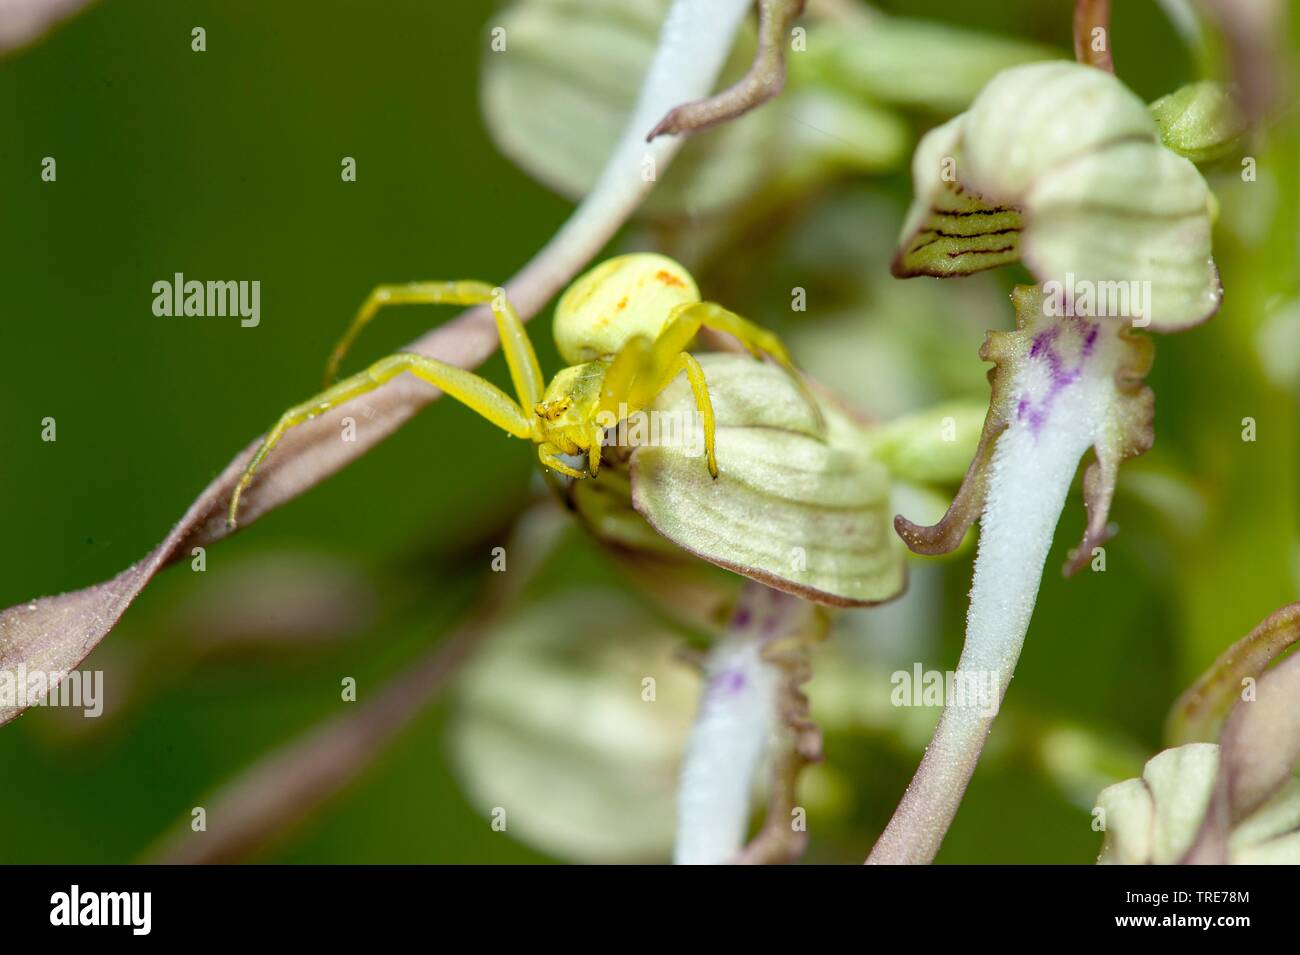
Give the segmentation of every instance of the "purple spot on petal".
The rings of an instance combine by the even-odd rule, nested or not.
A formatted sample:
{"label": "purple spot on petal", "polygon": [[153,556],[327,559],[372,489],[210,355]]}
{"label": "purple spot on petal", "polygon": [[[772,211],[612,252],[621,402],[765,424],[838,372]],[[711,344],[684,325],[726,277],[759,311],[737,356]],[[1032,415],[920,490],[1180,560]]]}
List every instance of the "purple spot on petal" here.
{"label": "purple spot on petal", "polygon": [[745,674],[737,670],[725,670],[715,675],[711,681],[710,692],[729,696],[740,692],[745,688],[747,681]]}

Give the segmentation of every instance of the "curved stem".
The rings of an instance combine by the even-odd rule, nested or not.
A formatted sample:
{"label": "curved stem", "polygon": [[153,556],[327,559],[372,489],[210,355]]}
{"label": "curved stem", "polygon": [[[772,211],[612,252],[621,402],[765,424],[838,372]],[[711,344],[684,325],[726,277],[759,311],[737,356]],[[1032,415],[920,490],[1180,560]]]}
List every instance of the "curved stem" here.
{"label": "curved stem", "polygon": [[805,0],[758,0],[759,42],[754,61],[744,77],[728,89],[706,99],[700,99],[674,107],[648,133],[645,141],[650,142],[662,136],[688,134],[736,119],[778,95],[783,88],[786,80],[785,45],[791,24],[803,11]]}

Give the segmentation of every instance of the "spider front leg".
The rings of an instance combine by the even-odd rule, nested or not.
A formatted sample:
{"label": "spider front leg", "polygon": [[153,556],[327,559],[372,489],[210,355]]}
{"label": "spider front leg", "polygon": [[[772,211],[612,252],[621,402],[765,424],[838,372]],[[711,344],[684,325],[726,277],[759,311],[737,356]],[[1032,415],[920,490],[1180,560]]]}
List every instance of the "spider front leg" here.
{"label": "spider front leg", "polygon": [[686,373],[702,424],[707,466],[712,477],[716,479],[719,473],[716,457],[715,442],[716,425],[712,403],[703,370],[694,356],[680,349],[668,360],[661,360],[662,333],[652,342],[643,336],[635,336],[627,341],[614,358],[603,382],[599,410],[610,420],[617,417],[619,409],[631,413],[644,409],[682,372]]}
{"label": "spider front leg", "polygon": [[824,432],[825,422],[819,405],[801,374],[795,366],[784,344],[776,334],[712,302],[700,302],[677,306],[671,314],[668,322],[653,344],[653,360],[658,368],[668,369],[676,359],[676,355],[687,347],[702,326],[731,335],[756,357],[767,354],[788,373],[814,414],[817,429]]}
{"label": "spider front leg", "polygon": [[366,299],[344,336],[335,347],[327,364],[325,379],[326,387],[334,380],[341,362],[360,333],[384,306],[418,304],[434,305],[445,304],[464,306],[488,304],[492,310],[515,390],[522,408],[531,409],[541,398],[545,385],[535,351],[528,338],[522,321],[502,288],[496,288],[479,281],[436,281],[377,286]]}
{"label": "spider front leg", "polygon": [[363,372],[343,380],[312,398],[286,411],[265,437],[243,474],[232,496],[228,516],[229,527],[235,528],[240,499],[261,463],[288,430],[356,397],[376,389],[404,372],[409,372],[464,404],[500,428],[517,437],[532,439],[533,428],[527,413],[498,387],[469,371],[414,353],[397,353],[381,359]]}

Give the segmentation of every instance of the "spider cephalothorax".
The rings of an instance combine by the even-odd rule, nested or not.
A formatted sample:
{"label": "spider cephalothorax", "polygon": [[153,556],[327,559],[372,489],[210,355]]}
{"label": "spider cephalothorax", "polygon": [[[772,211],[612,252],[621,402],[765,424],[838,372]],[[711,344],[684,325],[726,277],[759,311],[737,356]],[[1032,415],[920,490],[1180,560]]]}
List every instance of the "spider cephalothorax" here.
{"label": "spider cephalothorax", "polygon": [[[687,349],[702,325],[732,335],[754,354],[767,354],[789,371],[801,388],[803,384],[778,336],[713,303],[701,301],[694,279],[680,264],[660,254],[640,253],[610,258],[578,278],[563,294],[555,310],[554,333],[559,353],[569,363],[545,386],[537,359],[519,316],[501,289],[476,281],[431,282],[379,287],[372,292],[332,355],[326,377],[330,380],[357,335],[384,304],[489,304],[493,311],[518,401],[474,373],[415,353],[394,353],[285,412],[264,438],[232,496],[228,521],[235,525],[240,497],[261,462],[288,429],[408,372],[438,387],[512,435],[535,442],[542,465],[579,480],[599,472],[605,429],[648,407],[660,392],[682,372],[688,377],[702,425],[707,468],[717,478],[713,408],[703,370]],[[585,472],[562,460],[560,455],[583,455],[588,459]]]}

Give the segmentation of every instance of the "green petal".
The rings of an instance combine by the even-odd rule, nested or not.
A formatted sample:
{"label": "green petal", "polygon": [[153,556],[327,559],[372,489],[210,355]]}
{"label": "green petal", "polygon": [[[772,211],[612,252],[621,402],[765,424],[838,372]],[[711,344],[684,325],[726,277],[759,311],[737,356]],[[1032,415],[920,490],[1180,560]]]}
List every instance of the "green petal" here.
{"label": "green petal", "polygon": [[1190,744],[1160,752],[1146,763],[1141,777],[1107,787],[1098,796],[1096,805],[1105,810],[1106,837],[1098,862],[1121,864],[1171,864],[1177,862],[1194,842],[1209,804],[1219,763],[1219,746],[1212,744]]}
{"label": "green petal", "polygon": [[[739,355],[701,355],[717,418],[717,453],[721,476],[713,481],[702,458],[677,447],[639,447],[632,456],[633,505],[662,536],[701,558],[779,589],[830,605],[862,605],[898,596],[904,585],[904,550],[892,531],[888,470],[870,456],[865,430],[831,405],[822,406],[828,424],[825,438],[818,436],[814,416],[784,371]],[[688,387],[680,380],[666,390],[654,407],[659,412],[688,413],[694,406]]]}
{"label": "green petal", "polygon": [[874,455],[885,464],[895,478],[907,481],[938,484],[958,482],[965,473],[978,444],[986,413],[986,403],[966,401],[950,403],[927,409],[886,424],[873,433],[871,441]]}
{"label": "green petal", "polygon": [[1219,747],[1212,744],[1190,744],[1159,753],[1146,764],[1142,777],[1152,794],[1155,810],[1153,825],[1151,862],[1155,864],[1172,864],[1177,862],[1192,845],[1209,805],[1219,764]]}

